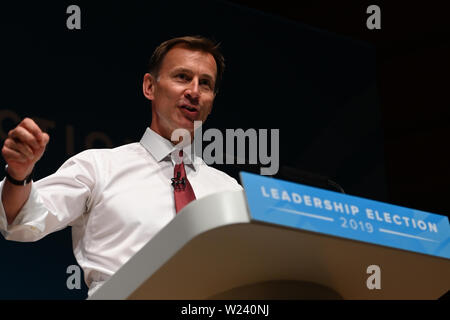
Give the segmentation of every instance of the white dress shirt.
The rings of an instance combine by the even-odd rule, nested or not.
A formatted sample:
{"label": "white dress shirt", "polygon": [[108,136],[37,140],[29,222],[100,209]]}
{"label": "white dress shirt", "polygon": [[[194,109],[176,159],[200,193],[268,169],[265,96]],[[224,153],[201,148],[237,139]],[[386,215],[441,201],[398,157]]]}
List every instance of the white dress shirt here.
{"label": "white dress shirt", "polygon": [[[30,196],[12,224],[8,225],[2,202],[0,200],[0,231],[7,240],[22,241],[36,241],[50,233],[64,228],[68,225],[72,226],[72,234],[74,254],[79,264],[83,268],[90,295],[123,265],[175,216],[175,208],[172,182],[175,160],[174,155],[178,153],[171,142],[147,128],[140,142],[133,143],[110,149],[92,149],[84,151],[68,159],[55,173],[32,184]],[[187,176],[198,199],[210,194],[228,190],[233,191],[242,189],[235,179],[222,172],[207,165],[197,156],[192,160],[189,146],[184,149],[185,165]],[[0,184],[0,195],[4,184],[4,179]]]}

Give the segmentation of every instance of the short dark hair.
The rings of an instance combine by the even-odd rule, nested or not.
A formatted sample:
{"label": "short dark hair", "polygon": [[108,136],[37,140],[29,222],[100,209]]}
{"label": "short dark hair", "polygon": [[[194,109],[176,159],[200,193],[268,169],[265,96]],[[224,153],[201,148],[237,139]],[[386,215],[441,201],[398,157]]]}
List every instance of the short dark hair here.
{"label": "short dark hair", "polygon": [[225,67],[224,57],[219,50],[220,43],[216,43],[209,39],[202,36],[186,36],[184,37],[179,37],[168,40],[159,45],[155,50],[152,55],[149,62],[149,73],[156,77],[158,76],[163,59],[170,49],[177,45],[182,44],[191,49],[197,49],[211,54],[215,59],[217,70],[217,74],[215,83],[214,92],[217,93],[220,85]]}

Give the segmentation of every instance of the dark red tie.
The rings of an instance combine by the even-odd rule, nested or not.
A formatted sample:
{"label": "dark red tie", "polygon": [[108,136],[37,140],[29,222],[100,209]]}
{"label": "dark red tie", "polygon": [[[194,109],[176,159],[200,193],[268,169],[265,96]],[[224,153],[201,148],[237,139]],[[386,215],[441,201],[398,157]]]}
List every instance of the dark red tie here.
{"label": "dark red tie", "polygon": [[176,213],[177,213],[185,206],[191,201],[196,199],[195,194],[192,187],[187,178],[183,161],[183,152],[182,150],[178,153],[181,158],[181,163],[175,165],[174,172],[174,178],[172,178],[172,184],[174,188],[174,193]]}

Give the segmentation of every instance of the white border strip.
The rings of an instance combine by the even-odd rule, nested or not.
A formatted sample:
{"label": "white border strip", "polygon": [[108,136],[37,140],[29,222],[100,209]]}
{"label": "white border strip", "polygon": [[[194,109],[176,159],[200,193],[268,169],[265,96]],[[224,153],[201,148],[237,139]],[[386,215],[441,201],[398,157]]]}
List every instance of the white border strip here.
{"label": "white border strip", "polygon": [[334,220],[333,218],[317,215],[307,213],[299,211],[288,209],[283,208],[271,207],[273,208],[280,211],[284,211],[292,213],[309,217],[319,219],[328,221],[333,222]]}
{"label": "white border strip", "polygon": [[397,232],[391,230],[379,228],[378,230],[381,232],[397,235],[422,240],[433,242],[440,242],[438,241],[426,238],[415,236],[408,234]]}

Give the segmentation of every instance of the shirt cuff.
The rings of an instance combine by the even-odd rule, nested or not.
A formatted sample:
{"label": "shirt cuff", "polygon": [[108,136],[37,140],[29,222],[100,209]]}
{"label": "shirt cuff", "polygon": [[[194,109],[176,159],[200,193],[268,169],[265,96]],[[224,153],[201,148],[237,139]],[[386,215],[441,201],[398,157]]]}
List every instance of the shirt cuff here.
{"label": "shirt cuff", "polygon": [[[0,201],[0,232],[6,240],[25,241],[36,241],[39,233],[43,232],[44,226],[39,221],[40,213],[36,210],[39,206],[38,193],[32,183],[30,195],[22,208],[12,223],[8,225],[6,214],[3,205],[3,201]],[[0,182],[0,195],[2,194],[4,185],[6,178]]]}

